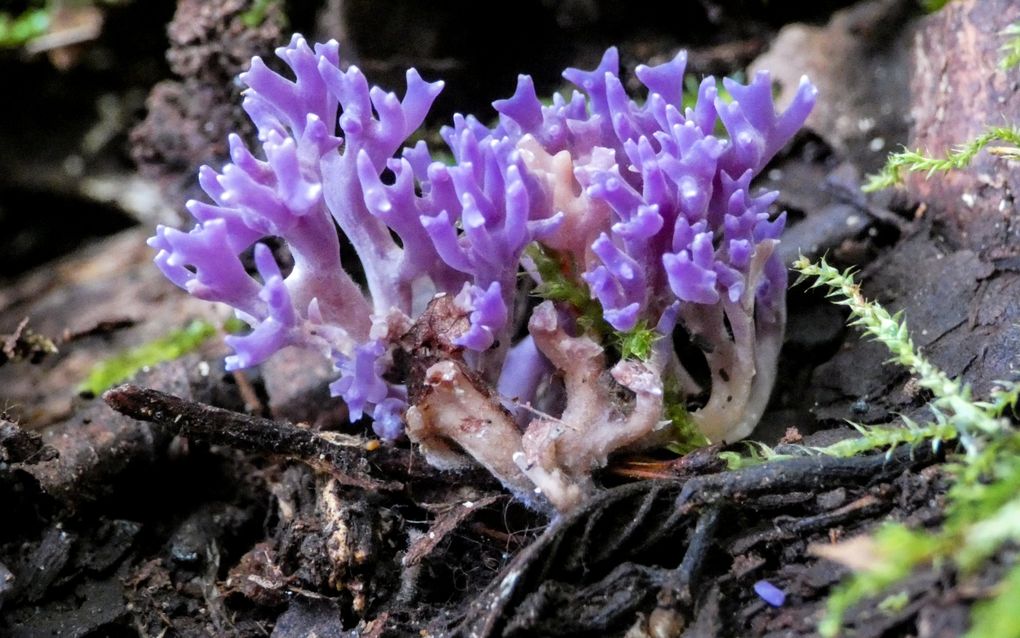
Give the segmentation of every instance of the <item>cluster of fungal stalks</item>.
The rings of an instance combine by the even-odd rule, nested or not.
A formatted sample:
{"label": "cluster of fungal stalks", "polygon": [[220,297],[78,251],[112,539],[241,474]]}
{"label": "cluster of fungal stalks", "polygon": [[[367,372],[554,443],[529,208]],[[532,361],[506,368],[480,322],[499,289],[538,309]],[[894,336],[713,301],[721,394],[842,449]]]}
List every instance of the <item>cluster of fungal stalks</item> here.
{"label": "cluster of fungal stalks", "polygon": [[[203,166],[199,181],[212,202],[187,202],[197,224],[189,233],[161,226],[149,243],[158,251],[156,262],[170,280],[199,298],[227,303],[252,330],[229,338],[232,370],[257,365],[285,346],[310,348],[333,360],[338,376],[330,389],[347,403],[353,420],[369,414],[376,434],[388,440],[407,435],[435,466],[452,468],[479,462],[531,506],[570,510],[592,489],[591,474],[617,449],[666,442],[676,402],[687,406],[690,420],[710,441],[735,440],[749,435],[769,400],[785,323],[786,272],[775,251],[785,218],[769,214],[777,192],[753,193],[750,182],[806,120],[816,92],[805,79],[788,109],[777,114],[767,73],[744,85],[725,79],[726,99],[718,95],[715,78],[704,78],[693,107],[683,108],[685,53],[658,67],[638,66],[634,73],[648,91],[642,102],[629,98],[620,80],[617,50],[608,50],[596,70],[563,72],[578,91],[541,103],[529,76],[521,75],[513,97],[493,103],[499,115],[494,127],[460,115],[441,132],[454,161],[438,162],[424,142],[401,147],[421,125],[442,86],[409,70],[403,98],[369,85],[361,70],[341,67],[337,42],[311,45],[296,35],[277,55],[291,68],[293,79],[275,73],[258,57],[240,79],[247,87],[243,105],[258,128],[261,151],[252,152],[235,136],[230,137],[231,161],[219,171]],[[265,239],[281,239],[293,264],[287,273]],[[682,361],[674,345],[682,335],[703,361]],[[342,260],[341,236],[354,252]],[[691,374],[707,364],[708,375]]]}

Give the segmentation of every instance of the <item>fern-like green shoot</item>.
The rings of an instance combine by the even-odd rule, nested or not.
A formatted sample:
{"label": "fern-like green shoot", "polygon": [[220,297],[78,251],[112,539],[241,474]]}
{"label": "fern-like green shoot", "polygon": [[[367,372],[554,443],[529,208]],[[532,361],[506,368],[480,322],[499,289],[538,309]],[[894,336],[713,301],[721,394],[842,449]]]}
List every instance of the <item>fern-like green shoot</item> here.
{"label": "fern-like green shoot", "polygon": [[46,33],[51,23],[51,8],[29,8],[14,16],[6,11],[0,12],[0,48],[15,48],[23,46],[32,40]]}
{"label": "fern-like green shoot", "polygon": [[[974,401],[969,386],[946,375],[917,351],[901,314],[893,314],[863,296],[849,271],[843,273],[822,261],[816,265],[801,257],[794,265],[803,278],[814,278],[813,287],[826,287],[833,302],[850,308],[852,323],[889,348],[894,360],[916,375],[921,386],[931,391],[934,422],[921,427],[909,421],[898,432],[886,427],[869,428],[857,425],[863,437],[839,443],[819,451],[840,455],[860,453],[879,446],[916,445],[928,439],[935,445],[959,438],[967,453],[947,467],[955,480],[948,494],[945,521],[941,529],[932,533],[913,531],[900,524],[887,525],[873,537],[875,551],[883,557],[873,568],[860,571],[830,594],[826,614],[818,628],[823,637],[836,636],[842,628],[844,612],[865,598],[877,595],[924,563],[951,562],[965,575],[981,566],[1008,543],[1020,543],[1020,431],[1013,427],[1006,415],[1015,409],[1020,397],[1020,385],[1003,381],[987,401]],[[1000,596],[975,608],[974,627],[967,636],[1020,636],[1011,632],[1001,633],[1000,628],[1018,626],[1013,620],[1019,577],[1015,566],[1000,587],[1012,595],[1012,608]]]}
{"label": "fern-like green shoot", "polygon": [[934,396],[931,406],[937,417],[945,416],[946,421],[954,427],[970,453],[974,453],[979,443],[979,434],[991,434],[1004,431],[1008,426],[1008,422],[973,400],[969,386],[947,375],[919,353],[912,340],[902,313],[891,314],[881,305],[865,298],[850,271],[841,272],[822,260],[816,264],[801,256],[793,266],[801,275],[801,280],[815,278],[811,287],[828,288],[828,295],[836,304],[846,306],[851,312],[851,325],[855,326],[887,347],[893,355],[893,360],[915,374],[919,385],[931,391]]}
{"label": "fern-like green shoot", "polygon": [[[918,150],[908,150],[890,154],[884,167],[877,174],[871,175],[862,190],[866,192],[873,192],[894,186],[902,183],[904,172],[923,172],[928,177],[936,173],[964,168],[970,164],[980,151],[987,149],[991,153],[1013,159],[1020,159],[1020,127],[991,127],[976,138],[951,150],[945,157],[935,157],[927,155]],[[1004,143],[1011,146],[989,147],[994,142]]]}
{"label": "fern-like green shoot", "polygon": [[1000,34],[1008,39],[1000,48],[1002,55],[1000,62],[1000,68],[1007,70],[1020,66],[1020,21],[1017,21],[1005,28]]}

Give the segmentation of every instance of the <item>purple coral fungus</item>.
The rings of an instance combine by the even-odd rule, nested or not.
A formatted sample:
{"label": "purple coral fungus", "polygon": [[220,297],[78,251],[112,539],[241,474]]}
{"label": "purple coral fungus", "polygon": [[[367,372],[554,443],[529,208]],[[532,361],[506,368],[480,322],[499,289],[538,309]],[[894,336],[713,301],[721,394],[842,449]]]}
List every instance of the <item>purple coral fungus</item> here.
{"label": "purple coral fungus", "polygon": [[[774,251],[785,218],[768,213],[776,193],[754,193],[750,182],[800,127],[813,105],[814,88],[804,80],[789,108],[777,114],[767,73],[745,85],[725,80],[729,101],[718,95],[714,78],[702,81],[694,107],[682,107],[685,54],[657,67],[640,66],[634,71],[649,93],[642,103],[631,99],[622,86],[616,49],[609,49],[594,71],[567,70],[563,76],[579,89],[544,106],[528,76],[520,76],[514,96],[494,103],[499,119],[492,128],[467,115],[441,131],[454,163],[436,162],[424,142],[400,149],[422,123],[443,83],[427,83],[411,69],[403,99],[370,85],[356,66],[342,71],[336,41],[311,47],[298,35],[277,55],[291,68],[293,80],[273,72],[257,57],[241,79],[248,87],[243,105],[258,128],[261,153],[253,154],[233,135],[230,162],[219,172],[203,166],[199,181],[213,203],[188,202],[197,224],[189,233],[160,226],[149,244],[158,250],[156,262],[169,279],[197,297],[229,304],[252,331],[229,339],[231,369],[254,366],[288,345],[315,349],[333,361],[340,376],[330,389],[346,400],[353,417],[372,413],[376,433],[387,439],[406,433],[439,468],[480,462],[524,500],[538,507],[573,508],[593,487],[591,473],[622,447],[666,440],[669,401],[701,396],[701,406],[690,410],[691,421],[711,440],[735,440],[751,433],[771,392],[785,320],[785,270]],[[678,324],[701,346],[712,378],[702,389],[671,345]],[[282,238],[295,264],[284,276],[265,238]],[[650,347],[635,356],[614,349],[614,340],[641,333]],[[546,300],[530,310],[521,277],[530,278]],[[337,228],[354,248],[358,267],[342,263]],[[247,272],[241,256],[253,247],[256,273]],[[542,270],[535,254],[557,265]]]}

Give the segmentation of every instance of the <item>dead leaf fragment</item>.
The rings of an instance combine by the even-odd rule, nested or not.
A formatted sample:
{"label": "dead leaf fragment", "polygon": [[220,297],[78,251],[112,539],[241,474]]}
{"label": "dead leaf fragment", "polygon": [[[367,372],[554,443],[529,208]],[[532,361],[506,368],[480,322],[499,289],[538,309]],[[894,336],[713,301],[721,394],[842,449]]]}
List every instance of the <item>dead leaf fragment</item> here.
{"label": "dead leaf fragment", "polygon": [[836,544],[810,544],[807,549],[808,554],[829,560],[859,572],[876,571],[882,568],[885,562],[882,554],[873,537],[866,535],[861,535]]}

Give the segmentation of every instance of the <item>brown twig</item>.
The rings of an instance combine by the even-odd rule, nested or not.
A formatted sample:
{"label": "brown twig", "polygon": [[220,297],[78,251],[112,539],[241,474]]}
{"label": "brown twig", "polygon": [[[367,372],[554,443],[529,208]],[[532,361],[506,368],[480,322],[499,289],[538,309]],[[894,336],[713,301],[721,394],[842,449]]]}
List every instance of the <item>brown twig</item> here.
{"label": "brown twig", "polygon": [[0,335],[0,366],[9,361],[27,361],[33,364],[37,364],[46,356],[57,352],[57,348],[52,340],[35,332],[28,328],[29,318],[25,317],[17,326],[11,334]]}
{"label": "brown twig", "polygon": [[336,478],[342,484],[373,490],[398,491],[405,487],[401,482],[370,477],[371,465],[365,457],[364,440],[346,437],[351,442],[290,424],[238,413],[191,401],[158,391],[127,384],[109,390],[102,396],[105,402],[119,412],[136,419],[152,422],[176,435],[182,435],[245,451],[265,453],[301,461]]}
{"label": "brown twig", "polygon": [[61,342],[66,344],[93,336],[107,336],[117,331],[132,327],[138,323],[135,319],[128,317],[118,317],[99,321],[88,327],[80,330],[72,331],[66,328],[61,337]]}

